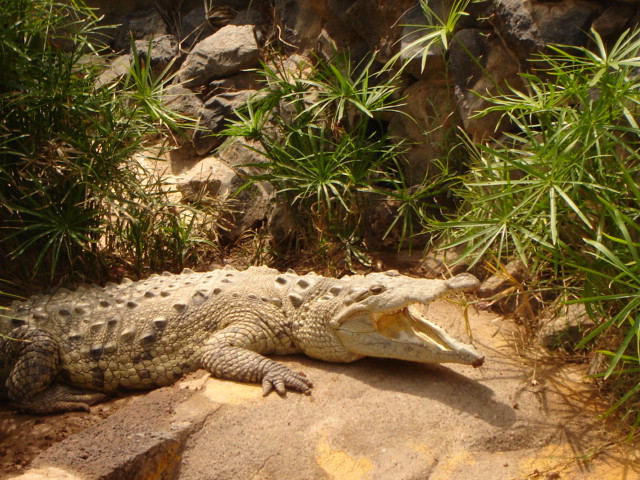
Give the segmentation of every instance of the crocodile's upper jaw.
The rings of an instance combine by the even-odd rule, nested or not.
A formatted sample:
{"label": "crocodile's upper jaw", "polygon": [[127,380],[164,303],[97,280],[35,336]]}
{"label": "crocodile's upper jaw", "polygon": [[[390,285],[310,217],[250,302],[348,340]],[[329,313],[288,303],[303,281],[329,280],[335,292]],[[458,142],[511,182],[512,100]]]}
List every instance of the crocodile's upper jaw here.
{"label": "crocodile's upper jaw", "polygon": [[[458,363],[480,367],[485,359],[475,348],[454,338],[432,320],[427,318],[428,303],[451,290],[474,290],[480,284],[475,277],[465,274],[446,280],[433,280],[417,279],[401,276],[396,277],[393,271],[382,274],[371,274],[361,279],[351,288],[352,293],[345,303],[342,312],[330,323],[335,336],[345,350],[357,355],[398,359],[426,363]],[[367,294],[362,293],[365,288],[369,288]]]}

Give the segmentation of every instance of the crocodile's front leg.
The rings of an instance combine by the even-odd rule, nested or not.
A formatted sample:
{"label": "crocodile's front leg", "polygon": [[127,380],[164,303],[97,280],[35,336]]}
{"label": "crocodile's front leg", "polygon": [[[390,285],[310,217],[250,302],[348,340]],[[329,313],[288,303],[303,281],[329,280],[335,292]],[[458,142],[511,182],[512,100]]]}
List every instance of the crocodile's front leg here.
{"label": "crocodile's front leg", "polygon": [[54,337],[44,330],[28,326],[22,326],[11,331],[7,337],[0,337],[0,367],[4,364],[8,366],[9,372],[5,386],[9,397],[19,410],[33,413],[44,414],[78,410],[89,411],[89,406],[105,398],[106,394],[81,391],[65,385],[56,384],[55,379],[59,370],[59,357],[58,344]]}
{"label": "crocodile's front leg", "polygon": [[261,355],[275,352],[274,341],[270,332],[257,323],[243,322],[234,324],[216,333],[204,344],[201,360],[202,366],[208,370],[214,377],[262,384],[263,392],[265,396],[274,389],[281,395],[285,395],[287,387],[307,394],[311,394],[312,383],[302,372],[295,373],[287,367]]}

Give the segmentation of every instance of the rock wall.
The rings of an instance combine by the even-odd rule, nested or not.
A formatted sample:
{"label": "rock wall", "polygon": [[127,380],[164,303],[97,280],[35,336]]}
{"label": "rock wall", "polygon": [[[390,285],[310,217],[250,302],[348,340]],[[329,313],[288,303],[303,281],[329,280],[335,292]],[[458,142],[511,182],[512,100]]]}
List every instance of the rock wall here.
{"label": "rock wall", "polygon": [[[116,64],[126,63],[129,35],[140,41],[138,50],[146,50],[146,39],[153,38],[152,65],[166,65],[168,58],[174,58],[179,83],[171,87],[168,102],[179,111],[199,119],[199,128],[181,141],[182,156],[191,155],[196,160],[206,159],[209,172],[225,172],[222,178],[207,177],[213,183],[234,177],[228,186],[216,186],[215,191],[230,192],[242,181],[229,173],[239,163],[254,163],[256,158],[238,160],[234,155],[211,156],[224,139],[208,135],[222,130],[225,121],[242,102],[259,88],[255,76],[244,70],[258,66],[267,42],[290,54],[304,55],[311,52],[329,58],[333,52],[348,50],[355,59],[376,51],[378,61],[385,62],[401,52],[404,64],[402,95],[406,97],[405,110],[414,120],[399,114],[387,118],[391,134],[410,140],[408,178],[417,183],[429,174],[432,162],[446,154],[450,133],[460,126],[473,139],[480,140],[498,136],[510,125],[500,124],[496,114],[476,118],[473,114],[487,105],[477,93],[494,93],[507,85],[523,86],[519,74],[529,68],[532,55],[545,49],[548,44],[589,45],[589,29],[595,29],[608,42],[614,41],[622,31],[638,23],[639,11],[638,2],[594,0],[500,0],[472,2],[456,25],[446,52],[440,47],[431,47],[423,64],[423,48],[406,48],[424,33],[429,23],[418,0],[221,0],[204,3],[200,1],[91,0],[91,4],[104,12],[107,22],[122,24],[115,32],[110,44],[125,55]],[[249,229],[267,215],[267,207],[263,213],[255,212],[255,196],[246,195],[252,205],[239,205],[238,211],[252,211],[252,221],[243,223]],[[438,18],[446,18],[454,0],[425,0]],[[262,205],[268,205],[269,187],[256,191]],[[171,167],[185,181],[186,171]],[[219,168],[211,166],[215,161],[225,165]],[[204,180],[201,168],[196,181]]]}

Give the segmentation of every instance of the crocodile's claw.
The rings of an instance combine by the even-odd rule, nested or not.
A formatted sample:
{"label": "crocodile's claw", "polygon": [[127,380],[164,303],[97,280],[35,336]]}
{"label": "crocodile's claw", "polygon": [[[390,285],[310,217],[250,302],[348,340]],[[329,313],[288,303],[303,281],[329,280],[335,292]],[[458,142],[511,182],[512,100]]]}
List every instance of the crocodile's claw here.
{"label": "crocodile's claw", "polygon": [[264,376],[262,382],[263,392],[263,396],[267,396],[274,389],[279,395],[285,395],[287,387],[288,388],[301,392],[307,395],[311,394],[312,383],[303,372],[294,372],[282,365],[277,365],[282,368],[279,368],[271,371]]}

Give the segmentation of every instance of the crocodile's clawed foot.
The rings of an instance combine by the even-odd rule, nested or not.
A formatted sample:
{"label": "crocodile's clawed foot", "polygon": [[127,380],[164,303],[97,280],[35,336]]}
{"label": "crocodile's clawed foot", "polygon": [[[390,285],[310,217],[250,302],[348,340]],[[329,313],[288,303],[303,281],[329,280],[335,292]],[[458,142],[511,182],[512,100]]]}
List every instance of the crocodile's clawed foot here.
{"label": "crocodile's clawed foot", "polygon": [[294,372],[284,367],[281,369],[267,373],[262,380],[263,396],[267,396],[274,389],[279,394],[283,396],[286,395],[286,389],[289,388],[298,391],[307,395],[311,394],[312,383],[303,372]]}

